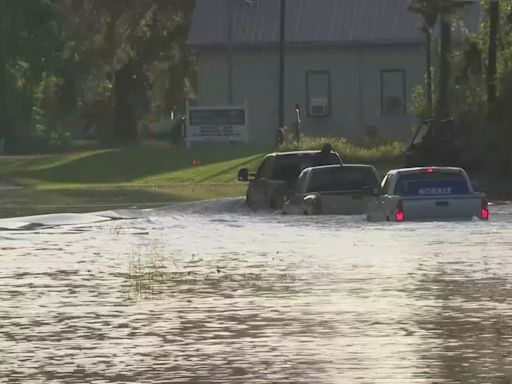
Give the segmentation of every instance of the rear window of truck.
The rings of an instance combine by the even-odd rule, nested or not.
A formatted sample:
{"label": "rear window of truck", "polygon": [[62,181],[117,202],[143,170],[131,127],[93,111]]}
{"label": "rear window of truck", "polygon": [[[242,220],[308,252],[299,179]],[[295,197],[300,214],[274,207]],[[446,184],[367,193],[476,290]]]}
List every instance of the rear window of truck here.
{"label": "rear window of truck", "polygon": [[312,166],[325,165],[341,165],[341,158],[335,153],[328,154],[327,156],[316,153],[304,153],[302,154],[289,154],[276,156],[274,162],[273,175],[272,179],[276,180],[295,181],[303,170]]}
{"label": "rear window of truck", "polygon": [[341,166],[343,167],[335,168],[319,169],[314,171],[311,177],[307,192],[324,192],[347,191],[352,191],[361,190],[365,187],[369,187],[378,188],[379,184],[379,180],[373,169],[369,167],[359,167]]}
{"label": "rear window of truck", "polygon": [[471,193],[465,177],[461,172],[435,172],[431,173],[423,172],[418,173],[404,173],[399,175],[395,189],[395,194],[402,196],[438,196],[463,195]]}

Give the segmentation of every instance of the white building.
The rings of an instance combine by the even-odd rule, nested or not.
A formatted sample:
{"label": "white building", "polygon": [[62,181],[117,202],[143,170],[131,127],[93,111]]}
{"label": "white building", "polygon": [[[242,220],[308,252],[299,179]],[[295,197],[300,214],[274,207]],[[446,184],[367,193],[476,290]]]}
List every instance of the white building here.
{"label": "white building", "polygon": [[[290,127],[294,120],[294,104],[301,104],[303,134],[318,136],[338,136],[360,141],[367,131],[376,131],[380,137],[388,139],[407,139],[416,120],[410,108],[414,88],[424,82],[425,68],[424,36],[421,31],[421,19],[409,10],[410,0],[288,0],[286,18],[285,122]],[[197,0],[196,10],[189,36],[189,45],[198,50],[199,102],[203,105],[228,105],[231,98],[234,105],[247,103],[250,141],[254,143],[274,143],[278,121],[279,73],[279,0]],[[466,27],[477,31],[480,18],[480,6],[470,6],[465,12]],[[460,33],[455,32],[455,40],[460,40]]]}

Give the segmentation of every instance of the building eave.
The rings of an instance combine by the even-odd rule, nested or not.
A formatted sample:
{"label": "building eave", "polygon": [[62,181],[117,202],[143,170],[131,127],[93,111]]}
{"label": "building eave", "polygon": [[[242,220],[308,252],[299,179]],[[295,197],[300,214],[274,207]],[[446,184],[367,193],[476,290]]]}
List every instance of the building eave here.
{"label": "building eave", "polygon": [[[363,49],[394,48],[401,49],[399,48],[421,47],[425,45],[424,41],[417,40],[401,41],[378,41],[356,42],[290,42],[286,43],[286,48],[295,50],[306,49],[326,49],[330,48],[334,49],[338,48],[349,49]],[[279,43],[275,42],[269,42],[267,43],[237,43],[232,45],[233,49],[240,51],[270,49],[279,49]],[[188,42],[187,45],[191,48],[198,50],[213,51],[223,51],[229,49],[229,45],[222,43],[202,43]]]}

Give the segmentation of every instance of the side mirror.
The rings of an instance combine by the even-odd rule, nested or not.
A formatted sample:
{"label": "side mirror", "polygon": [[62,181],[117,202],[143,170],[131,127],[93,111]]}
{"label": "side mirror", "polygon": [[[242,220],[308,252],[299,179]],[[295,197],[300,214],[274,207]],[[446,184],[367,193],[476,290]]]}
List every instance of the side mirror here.
{"label": "side mirror", "polygon": [[476,191],[478,188],[478,186],[476,182],[472,181],[471,180],[471,184],[474,191]]}
{"label": "side mirror", "polygon": [[379,195],[379,189],[375,187],[370,186],[366,186],[362,188],[362,191],[367,194],[375,195]]}
{"label": "side mirror", "polygon": [[243,182],[248,182],[249,180],[249,172],[247,168],[242,168],[244,169],[240,169],[238,173],[238,181]]}

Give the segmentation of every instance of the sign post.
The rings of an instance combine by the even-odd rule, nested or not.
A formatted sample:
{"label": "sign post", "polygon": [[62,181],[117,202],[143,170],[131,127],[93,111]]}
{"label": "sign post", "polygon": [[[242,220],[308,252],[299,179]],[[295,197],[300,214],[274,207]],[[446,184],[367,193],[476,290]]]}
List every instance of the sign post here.
{"label": "sign post", "polygon": [[190,107],[187,103],[187,124],[186,135],[187,147],[191,148],[194,143],[248,143],[249,139],[249,135],[247,121],[247,110],[246,106],[214,106],[210,107],[206,106]]}

